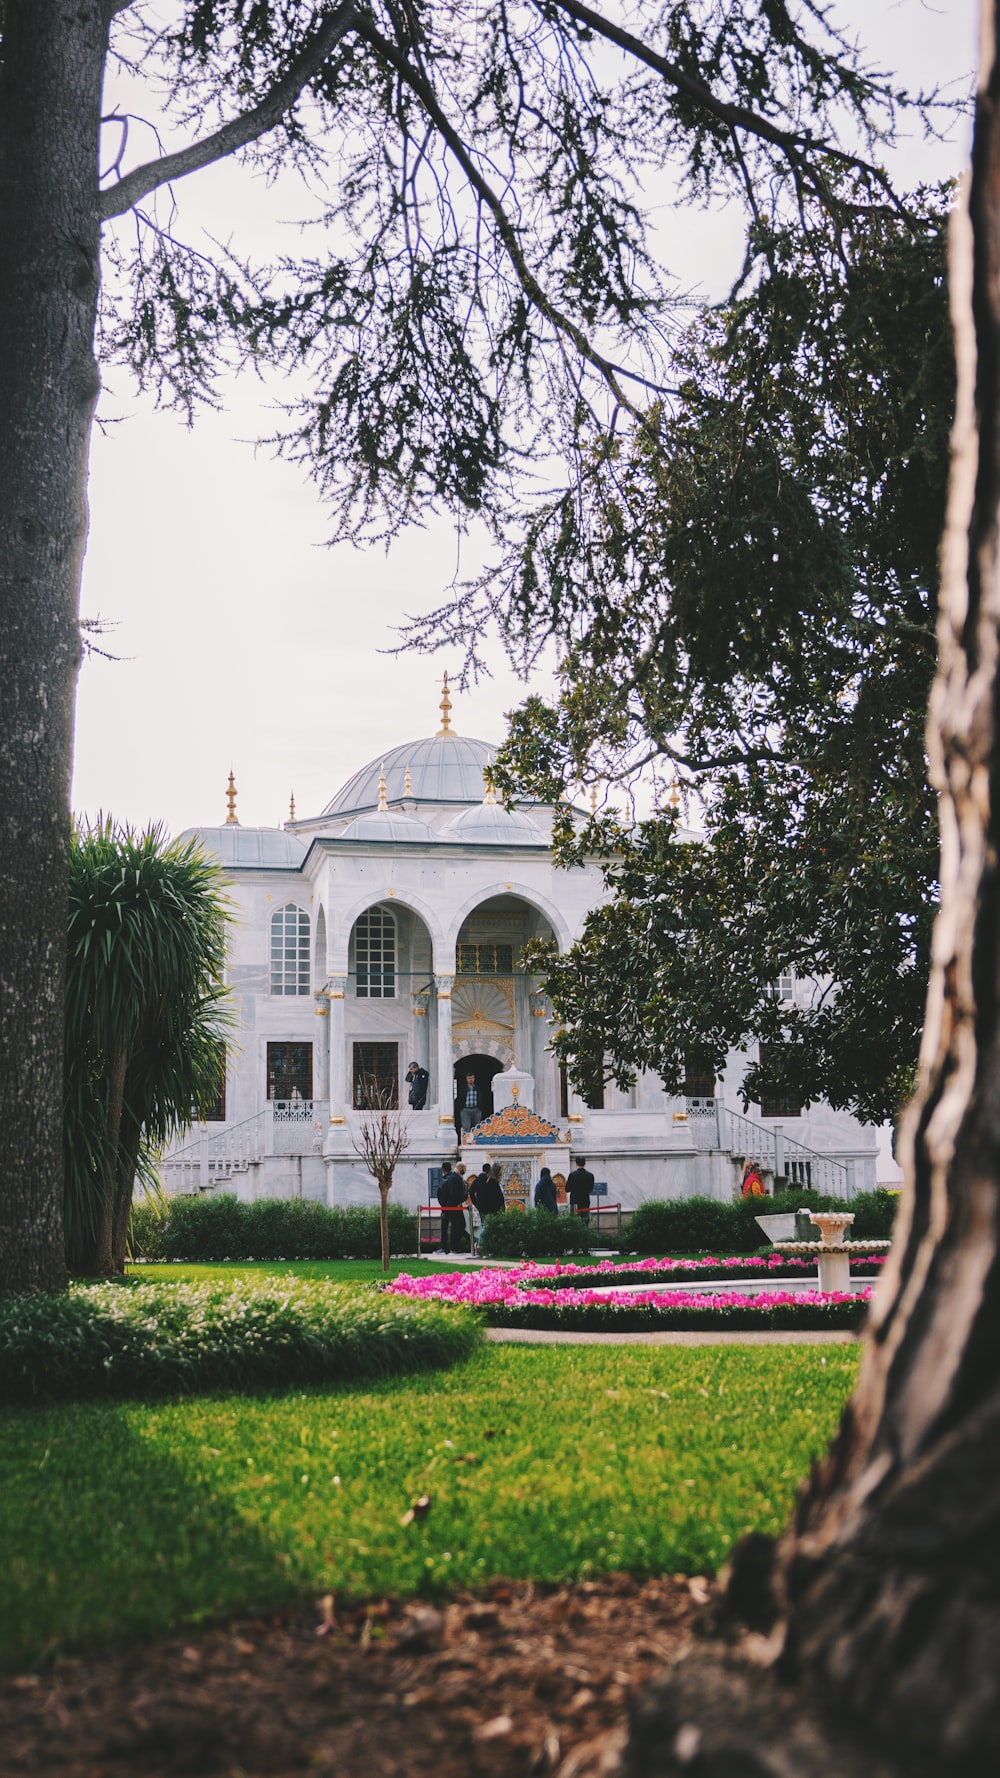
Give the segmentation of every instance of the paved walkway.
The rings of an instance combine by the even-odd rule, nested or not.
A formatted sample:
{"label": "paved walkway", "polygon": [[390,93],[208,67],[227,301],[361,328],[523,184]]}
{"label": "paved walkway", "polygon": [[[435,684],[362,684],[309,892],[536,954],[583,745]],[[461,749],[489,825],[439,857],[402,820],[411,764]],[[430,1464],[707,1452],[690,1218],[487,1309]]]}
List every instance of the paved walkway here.
{"label": "paved walkway", "polygon": [[486,1328],[486,1339],[497,1342],[578,1345],[745,1345],[858,1344],[857,1336],[851,1330],[827,1330],[805,1331],[779,1330],[713,1332],[703,1331],[664,1331],[640,1333],[537,1330],[514,1328]]}

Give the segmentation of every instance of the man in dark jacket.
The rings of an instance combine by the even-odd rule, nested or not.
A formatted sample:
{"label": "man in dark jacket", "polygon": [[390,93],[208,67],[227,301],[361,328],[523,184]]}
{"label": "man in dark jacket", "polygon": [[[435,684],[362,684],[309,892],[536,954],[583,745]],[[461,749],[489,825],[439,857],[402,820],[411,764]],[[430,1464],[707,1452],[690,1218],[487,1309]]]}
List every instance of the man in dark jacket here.
{"label": "man in dark jacket", "polygon": [[441,1252],[462,1251],[465,1246],[465,1220],[462,1208],[466,1201],[466,1188],[464,1179],[453,1169],[450,1162],[445,1162],[437,1194],[441,1212]]}
{"label": "man in dark jacket", "polygon": [[558,1200],[556,1187],[549,1168],[542,1167],[534,1194],[534,1203],[536,1208],[543,1210],[552,1215],[558,1215]]}
{"label": "man in dark jacket", "polygon": [[567,1194],[573,1211],[578,1214],[584,1222],[589,1223],[591,1194],[595,1184],[594,1175],[587,1169],[585,1157],[575,1157],[574,1167],[567,1179]]}
{"label": "man in dark jacket", "polygon": [[415,1061],[411,1061],[405,1077],[409,1087],[408,1096],[409,1107],[415,1110],[425,1108],[429,1079],[429,1072]]}

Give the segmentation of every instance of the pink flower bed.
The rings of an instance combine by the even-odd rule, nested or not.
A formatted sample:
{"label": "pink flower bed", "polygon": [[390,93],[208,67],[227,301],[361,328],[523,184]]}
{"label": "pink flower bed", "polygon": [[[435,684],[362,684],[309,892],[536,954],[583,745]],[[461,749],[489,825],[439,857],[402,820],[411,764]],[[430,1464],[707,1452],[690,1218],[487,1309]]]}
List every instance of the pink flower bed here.
{"label": "pink flower bed", "polygon": [[[459,1304],[472,1307],[599,1306],[612,1310],[647,1306],[702,1309],[767,1308],[788,1305],[823,1306],[867,1301],[871,1294],[870,1286],[855,1294],[814,1290],[782,1291],[779,1286],[751,1295],[729,1291],[669,1292],[619,1288],[610,1299],[593,1288],[546,1290],[539,1280],[571,1271],[593,1272],[594,1267],[541,1266],[528,1262],[515,1267],[486,1269],[416,1278],[403,1273],[385,1288],[392,1293]],[[664,1268],[663,1262],[654,1261],[621,1267],[605,1261],[600,1269],[614,1272]],[[691,1261],[693,1269],[705,1262]]]}

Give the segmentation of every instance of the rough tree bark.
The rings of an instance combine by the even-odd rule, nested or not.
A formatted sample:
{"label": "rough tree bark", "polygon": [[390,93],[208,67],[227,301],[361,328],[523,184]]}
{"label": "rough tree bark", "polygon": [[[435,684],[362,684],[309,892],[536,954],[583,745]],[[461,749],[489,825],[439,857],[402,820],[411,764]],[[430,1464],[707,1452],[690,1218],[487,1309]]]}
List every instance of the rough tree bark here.
{"label": "rough tree bark", "polygon": [[948,517],[943,548],[938,670],[929,716],[928,749],[941,810],[941,892],[918,1089],[903,1130],[906,1184],[894,1246],[875,1297],[859,1385],[830,1452],[811,1478],[766,1582],[766,1598],[755,1597],[746,1562],[735,1564],[734,1586],[773,1630],[768,1648],[745,1649],[774,1666],[767,1676],[732,1656],[686,1663],[636,1717],[629,1772],[822,1774],[876,1772],[972,1775],[1000,1770],[1000,952],[997,778],[998,627],[1000,623],[1000,114],[997,0],[984,0],[982,60],[971,180],[953,222],[950,274],[959,377]]}
{"label": "rough tree bark", "polygon": [[5,867],[0,912],[0,1125],[3,1131],[4,1176],[0,1184],[0,1289],[57,1289],[65,1279],[61,1218],[62,1043],[70,777],[75,684],[80,654],[77,602],[87,527],[86,480],[90,429],[99,383],[94,344],[99,271],[99,224],[96,203],[101,94],[112,0],[36,0],[6,7],[0,84],[0,239],[5,266],[0,290],[0,822]]}

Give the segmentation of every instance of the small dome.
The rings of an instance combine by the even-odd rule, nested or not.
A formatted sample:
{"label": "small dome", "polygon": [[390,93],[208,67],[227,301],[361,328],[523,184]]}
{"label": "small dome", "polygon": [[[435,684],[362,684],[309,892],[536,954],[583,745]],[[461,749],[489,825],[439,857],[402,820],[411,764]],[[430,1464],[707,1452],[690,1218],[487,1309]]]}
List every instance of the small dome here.
{"label": "small dome", "polygon": [[215,857],[227,868],[296,870],[301,867],[307,848],[297,837],[278,828],[250,828],[232,822],[216,827],[196,827],[184,831],[179,837],[183,841],[196,841],[206,853]]}
{"label": "small dome", "polygon": [[[449,731],[399,746],[356,772],[323,810],[324,817],[378,808],[380,774],[384,767],[387,800],[391,803],[409,800],[433,803],[480,804],[483,798],[485,781],[484,774],[496,747]],[[410,775],[410,786],[406,785],[407,770]]]}
{"label": "small dome", "polygon": [[443,835],[465,842],[490,844],[547,845],[547,841],[531,819],[523,813],[492,802],[480,802],[477,806],[463,811],[449,822]]}
{"label": "small dome", "polygon": [[434,837],[425,823],[402,813],[377,809],[357,816],[340,834],[331,837],[347,840],[358,840],[386,843],[399,841],[428,843],[432,841]]}

